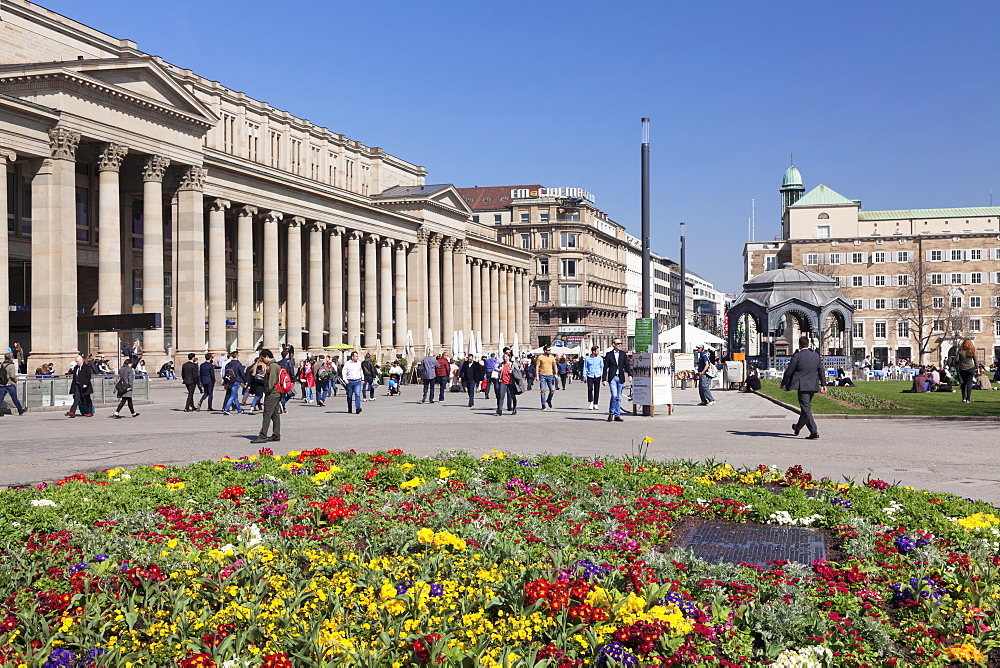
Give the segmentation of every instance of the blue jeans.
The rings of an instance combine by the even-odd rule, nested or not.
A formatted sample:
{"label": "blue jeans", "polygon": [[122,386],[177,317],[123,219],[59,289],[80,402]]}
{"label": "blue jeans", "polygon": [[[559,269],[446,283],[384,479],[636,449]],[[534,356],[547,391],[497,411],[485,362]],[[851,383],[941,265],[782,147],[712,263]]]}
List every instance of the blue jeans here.
{"label": "blue jeans", "polygon": [[466,381],[466,387],[469,399],[469,404],[470,406],[474,405],[476,388],[481,383],[474,383],[470,381]]}
{"label": "blue jeans", "polygon": [[608,380],[608,384],[610,396],[609,409],[609,415],[621,416],[621,396],[623,389],[624,381],[617,375]]}
{"label": "blue jeans", "polygon": [[551,401],[556,389],[556,377],[553,375],[539,375],[539,385],[542,408],[549,406],[551,407]]}
{"label": "blue jeans", "polygon": [[706,404],[715,400],[710,390],[711,378],[706,375],[708,374],[702,374],[699,379],[699,395],[701,403]]}
{"label": "blue jeans", "polygon": [[17,393],[16,385],[2,385],[0,388],[0,403],[1,405],[5,397],[9,395],[19,414],[23,414],[25,410],[19,400]]}
{"label": "blue jeans", "polygon": [[362,381],[359,379],[355,380],[347,380],[347,403],[348,411],[351,411],[352,407],[352,397],[353,397],[355,409],[360,409],[361,399],[361,393]]}
{"label": "blue jeans", "polygon": [[240,403],[240,392],[241,384],[234,384],[227,393],[227,397],[223,407],[223,411],[228,411],[231,407],[239,413],[243,413]]}
{"label": "blue jeans", "polygon": [[448,382],[449,378],[446,376],[440,376],[436,378],[440,386],[439,401],[444,401],[446,389]]}
{"label": "blue jeans", "polygon": [[303,385],[303,393],[305,401],[312,401],[314,397],[314,388],[307,385]]}

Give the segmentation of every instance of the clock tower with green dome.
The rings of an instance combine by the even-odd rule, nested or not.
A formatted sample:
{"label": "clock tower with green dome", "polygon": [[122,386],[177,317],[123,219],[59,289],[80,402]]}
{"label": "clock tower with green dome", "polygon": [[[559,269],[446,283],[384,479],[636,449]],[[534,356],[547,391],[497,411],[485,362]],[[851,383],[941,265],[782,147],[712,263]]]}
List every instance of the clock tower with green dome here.
{"label": "clock tower with green dome", "polygon": [[804,188],[799,170],[791,164],[784,174],[782,186],[780,190],[781,194],[782,206],[781,210],[782,220],[788,207],[794,204],[801,198],[804,193]]}

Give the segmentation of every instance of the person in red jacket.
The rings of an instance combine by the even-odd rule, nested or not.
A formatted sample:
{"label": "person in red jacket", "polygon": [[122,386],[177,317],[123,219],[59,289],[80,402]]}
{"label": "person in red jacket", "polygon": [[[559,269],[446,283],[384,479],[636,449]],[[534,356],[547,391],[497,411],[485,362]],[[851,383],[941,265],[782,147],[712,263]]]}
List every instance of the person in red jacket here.
{"label": "person in red jacket", "polygon": [[437,359],[437,374],[436,381],[440,386],[439,401],[445,401],[445,394],[449,378],[451,374],[451,363],[446,353],[442,352]]}

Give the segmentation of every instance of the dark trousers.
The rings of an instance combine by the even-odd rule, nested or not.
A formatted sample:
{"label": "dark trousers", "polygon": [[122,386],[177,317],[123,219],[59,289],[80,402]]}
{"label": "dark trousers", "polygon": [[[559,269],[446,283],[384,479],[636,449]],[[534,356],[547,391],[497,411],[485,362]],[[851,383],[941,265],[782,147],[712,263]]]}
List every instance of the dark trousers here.
{"label": "dark trousers", "polygon": [[423,398],[426,399],[429,393],[430,402],[434,404],[434,387],[436,383],[436,378],[432,379],[427,379],[422,379],[423,383]]}
{"label": "dark trousers", "polygon": [[79,404],[81,414],[86,415],[93,415],[94,409],[93,401],[91,392],[80,395]]}
{"label": "dark trousers", "polygon": [[497,382],[496,390],[497,410],[498,414],[502,412],[504,400],[506,397],[507,410],[512,411],[516,409],[517,405],[517,396],[513,390],[513,384],[509,385]]}
{"label": "dark trousers", "polygon": [[475,395],[476,388],[479,383],[467,382],[465,383],[470,405],[474,405]]}
{"label": "dark trousers", "polygon": [[488,376],[486,379],[486,385],[484,391],[485,398],[488,400],[490,397],[491,388],[497,392],[499,391],[496,388],[499,382],[498,380]]}
{"label": "dark trousers", "polygon": [[965,400],[971,401],[972,389],[977,372],[976,368],[971,368],[971,369],[959,371],[961,382],[962,399]]}
{"label": "dark trousers", "polygon": [[566,389],[568,374],[569,373],[561,373],[559,375],[561,382],[561,389],[564,390]]}
{"label": "dark trousers", "polygon": [[263,401],[262,426],[258,437],[265,438],[268,436],[269,425],[273,423],[272,434],[273,437],[280,437],[280,406],[281,394],[276,391],[266,395]]}
{"label": "dark trousers", "polygon": [[197,385],[195,384],[186,384],[185,386],[188,392],[187,400],[185,406],[185,410],[193,410],[196,408],[193,396]]}
{"label": "dark trousers", "polygon": [[797,396],[801,411],[799,418],[796,424],[796,429],[800,429],[803,427],[808,427],[810,435],[818,435],[818,429],[811,411],[811,402],[815,392],[798,391]]}
{"label": "dark trousers", "polygon": [[208,403],[208,410],[213,410],[212,405],[213,401],[214,389],[214,383],[210,384],[205,384],[203,387],[203,393],[198,403],[199,408],[207,397]]}
{"label": "dark trousers", "polygon": [[599,403],[599,397],[602,379],[598,377],[588,377],[586,378],[588,393],[588,403],[595,404]]}
{"label": "dark trousers", "polygon": [[135,414],[135,410],[133,404],[133,397],[122,397],[116,409],[115,414],[120,413],[122,408],[127,404],[131,414]]}
{"label": "dark trousers", "polygon": [[445,394],[449,379],[446,375],[437,377],[437,381],[440,387],[439,397],[439,401],[443,402],[445,398]]}

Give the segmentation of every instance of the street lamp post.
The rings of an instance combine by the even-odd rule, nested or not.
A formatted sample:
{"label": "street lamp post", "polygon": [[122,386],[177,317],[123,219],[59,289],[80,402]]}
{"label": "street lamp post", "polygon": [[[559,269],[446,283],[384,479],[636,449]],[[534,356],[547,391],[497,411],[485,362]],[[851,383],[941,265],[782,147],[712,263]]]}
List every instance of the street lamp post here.
{"label": "street lamp post", "polygon": [[681,352],[685,354],[687,350],[686,343],[686,267],[685,234],[685,222],[680,222],[680,265],[681,273],[680,300]]}

